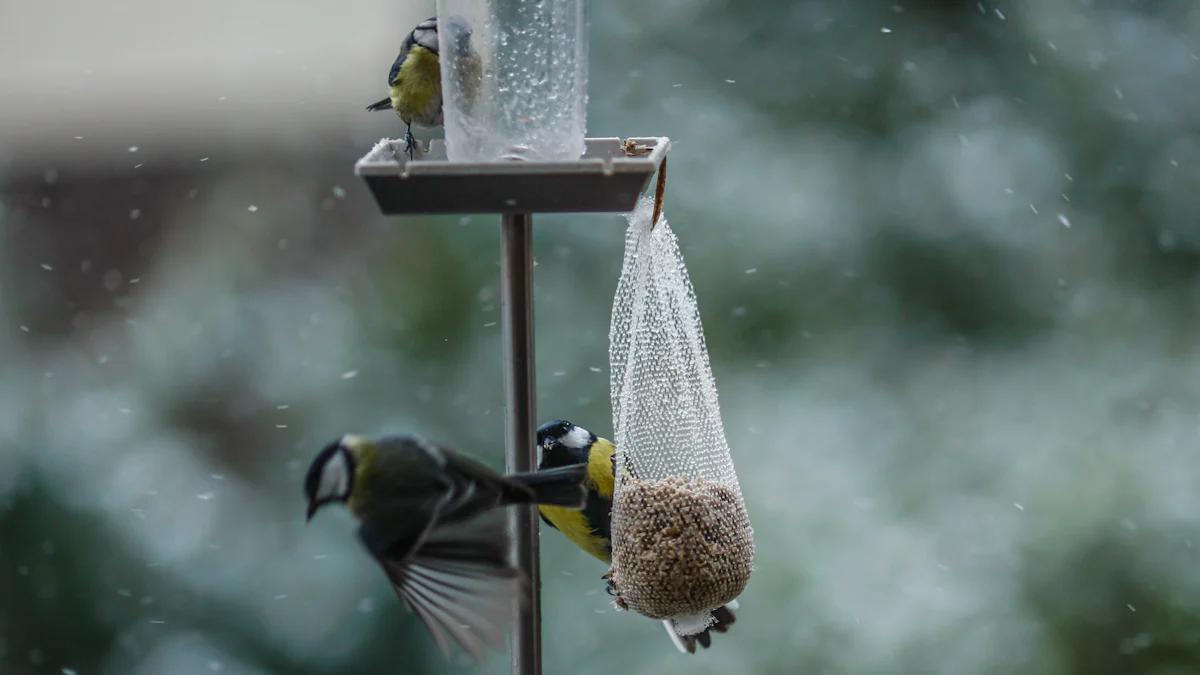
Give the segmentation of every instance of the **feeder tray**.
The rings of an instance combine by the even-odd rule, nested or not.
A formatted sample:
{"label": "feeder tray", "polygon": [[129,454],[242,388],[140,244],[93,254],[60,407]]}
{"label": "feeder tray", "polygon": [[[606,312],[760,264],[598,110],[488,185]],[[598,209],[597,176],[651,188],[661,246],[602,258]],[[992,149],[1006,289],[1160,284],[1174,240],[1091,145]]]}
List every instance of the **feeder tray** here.
{"label": "feeder tray", "polygon": [[437,214],[611,212],[630,212],[669,150],[668,138],[586,138],[586,151],[578,161],[527,161],[453,162],[447,161],[444,140],[433,140],[428,151],[416,150],[413,160],[409,160],[402,140],[384,140],[355,164],[355,174],[364,178],[384,215]]}

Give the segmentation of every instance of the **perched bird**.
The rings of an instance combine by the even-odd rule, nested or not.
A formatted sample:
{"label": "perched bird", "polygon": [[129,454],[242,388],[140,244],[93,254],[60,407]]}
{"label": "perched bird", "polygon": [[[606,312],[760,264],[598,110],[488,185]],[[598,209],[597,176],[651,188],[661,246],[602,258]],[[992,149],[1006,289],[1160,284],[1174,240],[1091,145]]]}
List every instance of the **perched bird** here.
{"label": "perched bird", "polygon": [[[439,57],[438,20],[434,17],[421,22],[404,39],[399,53],[388,74],[389,96],[368,106],[368,111],[393,109],[406,125],[405,148],[411,160],[415,142],[411,129],[413,124],[431,128],[443,125],[443,109],[442,86]],[[472,93],[479,75],[479,57],[472,49],[470,39],[472,32],[466,21],[460,17],[452,17],[448,20],[455,70],[464,81],[462,87]]]}
{"label": "perched bird", "polygon": [[[582,509],[569,509],[550,504],[539,505],[539,513],[547,524],[563,533],[568,539],[588,553],[611,566],[612,562],[611,535],[611,513],[615,482],[616,461],[614,443],[565,420],[553,420],[542,425],[537,431],[537,459],[539,471],[554,472],[567,467],[582,465],[588,468],[584,483],[588,496]],[[736,601],[711,611],[714,621],[705,631],[689,636],[678,636],[672,619],[663,622],[673,642],[681,652],[695,653],[697,643],[707,649],[711,643],[711,633],[725,633],[736,620],[733,610],[738,606]],[[604,574],[608,591],[614,593],[608,574]]]}
{"label": "perched bird", "polygon": [[484,658],[485,644],[504,650],[503,627],[512,608],[513,595],[523,581],[508,560],[508,538],[503,524],[497,521],[500,507],[516,504],[550,504],[565,510],[583,507],[585,466],[567,467],[555,471],[504,475],[464,455],[413,436],[387,436],[376,438],[346,435],[322,448],[309,467],[304,486],[309,521],[326,503],[343,502],[360,522],[358,537],[384,570],[399,597],[417,614],[447,658],[452,638],[479,662]]}

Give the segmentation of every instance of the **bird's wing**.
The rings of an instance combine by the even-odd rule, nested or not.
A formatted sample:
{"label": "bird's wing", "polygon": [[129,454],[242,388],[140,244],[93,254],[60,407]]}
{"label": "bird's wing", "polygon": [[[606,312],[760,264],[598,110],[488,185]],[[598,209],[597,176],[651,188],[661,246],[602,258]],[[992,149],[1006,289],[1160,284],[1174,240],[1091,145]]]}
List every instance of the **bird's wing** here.
{"label": "bird's wing", "polygon": [[612,498],[615,489],[616,459],[615,446],[605,438],[598,438],[590,447],[587,454],[589,482],[601,496]]}
{"label": "bird's wing", "polygon": [[615,485],[616,463],[615,447],[611,442],[603,438],[597,438],[590,448],[588,455],[588,473],[589,487],[587,500],[582,513],[595,531],[596,535],[607,542],[611,542],[611,515]]}
{"label": "bird's wing", "polygon": [[411,47],[406,43],[391,67],[388,77],[388,85],[393,86],[397,83],[404,63],[407,59]]}
{"label": "bird's wing", "polygon": [[396,436],[385,436],[376,440],[373,445],[376,450],[367,461],[360,461],[356,476],[356,486],[349,505],[362,524],[361,533],[373,551],[388,551],[399,560],[415,549],[430,528],[439,522],[438,518],[446,511],[453,487],[438,461],[423,450],[424,442],[418,439]]}
{"label": "bird's wing", "polygon": [[371,551],[385,571],[397,594],[420,618],[444,655],[449,657],[452,641],[457,643],[477,661],[483,661],[486,645],[504,651],[504,627],[520,582],[519,572],[508,564],[506,530],[498,519],[503,515],[498,512],[464,523],[434,527],[412,552],[400,559],[388,551]]}
{"label": "bird's wing", "polygon": [[517,502],[533,500],[533,489],[516,480],[511,480],[480,461],[446,448],[439,448],[445,459],[444,471],[451,483],[451,499],[444,514],[446,520],[466,519],[482,511]]}
{"label": "bird's wing", "polygon": [[445,457],[445,465],[447,470],[466,478],[485,483],[500,482],[507,482],[503,475],[482,462],[447,448],[440,449]]}
{"label": "bird's wing", "polygon": [[487,511],[518,500],[512,495],[533,495],[530,488],[497,472],[485,464],[440,445],[415,436],[382,436],[375,442],[379,449],[368,473],[375,479],[372,483],[372,500],[359,506],[359,516],[365,522],[379,523],[379,532],[390,532],[398,519],[428,518],[433,508],[437,510],[435,522],[441,525],[464,521]]}
{"label": "bird's wing", "polygon": [[381,495],[369,509],[363,509],[359,515],[361,524],[358,529],[359,538],[376,558],[404,562],[432,536],[437,525],[439,516],[447,500],[448,494],[437,500],[431,500],[430,505],[420,505],[417,501],[388,503],[386,495]]}

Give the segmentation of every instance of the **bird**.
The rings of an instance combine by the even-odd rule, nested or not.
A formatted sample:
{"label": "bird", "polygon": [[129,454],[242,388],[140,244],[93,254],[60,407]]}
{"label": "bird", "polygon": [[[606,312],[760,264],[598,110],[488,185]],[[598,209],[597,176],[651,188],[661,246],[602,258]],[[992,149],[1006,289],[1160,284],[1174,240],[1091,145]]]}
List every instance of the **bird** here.
{"label": "bird", "polygon": [[[405,124],[405,151],[412,160],[415,141],[412,131],[412,124],[433,128],[441,126],[444,120],[442,83],[439,56],[438,17],[432,17],[418,24],[404,39],[399,53],[388,74],[389,96],[367,106],[368,111],[394,110]],[[447,19],[447,30],[452,31],[448,43],[453,46],[454,71],[461,81],[460,88],[465,97],[473,99],[481,73],[480,58],[471,45],[472,30],[464,18],[455,16]]]}
{"label": "bird", "polygon": [[[539,505],[539,514],[546,524],[559,531],[581,549],[610,566],[610,571],[603,576],[609,593],[614,594],[611,578],[612,553],[611,540],[611,512],[615,487],[616,461],[615,447],[612,442],[566,420],[552,420],[538,427],[536,452],[538,471],[555,472],[571,466],[587,466],[587,475],[584,481],[587,496],[583,509],[569,509],[550,504]],[[711,643],[711,633],[725,633],[736,620],[734,611],[738,606],[736,600],[711,611],[713,623],[698,634],[679,636],[672,618],[662,621],[675,646],[682,652],[694,654],[698,644],[707,649]]]}
{"label": "bird", "polygon": [[513,596],[525,581],[508,559],[509,543],[499,508],[517,504],[547,504],[568,510],[584,506],[586,468],[579,466],[550,471],[503,475],[475,459],[412,434],[371,437],[347,434],[325,445],[314,458],[305,477],[304,490],[307,501],[307,522],[325,505],[340,502],[359,520],[358,538],[381,567],[403,603],[415,612],[447,659],[454,640],[478,663],[484,659],[486,645],[504,651],[503,627],[511,613]]}

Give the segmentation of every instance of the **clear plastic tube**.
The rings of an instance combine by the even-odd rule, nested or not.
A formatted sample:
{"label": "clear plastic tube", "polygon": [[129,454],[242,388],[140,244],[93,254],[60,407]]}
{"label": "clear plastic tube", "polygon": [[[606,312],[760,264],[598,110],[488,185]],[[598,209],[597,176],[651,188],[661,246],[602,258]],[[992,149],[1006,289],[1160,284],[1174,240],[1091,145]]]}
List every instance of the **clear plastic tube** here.
{"label": "clear plastic tube", "polygon": [[439,46],[447,156],[452,161],[494,161],[503,159],[544,160],[578,160],[585,147],[588,59],[587,25],[587,0],[438,0]]}

